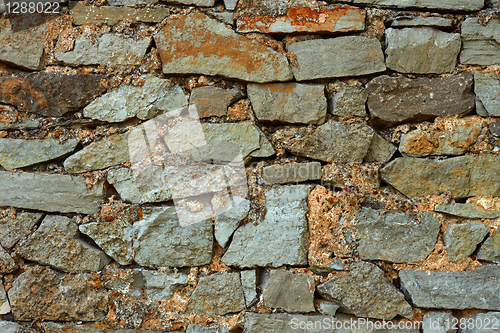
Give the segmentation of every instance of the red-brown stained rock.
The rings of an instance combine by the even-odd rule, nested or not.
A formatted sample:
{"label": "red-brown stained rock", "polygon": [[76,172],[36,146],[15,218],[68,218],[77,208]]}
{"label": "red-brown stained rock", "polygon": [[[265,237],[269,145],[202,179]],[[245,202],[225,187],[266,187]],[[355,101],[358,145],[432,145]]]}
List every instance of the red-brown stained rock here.
{"label": "red-brown stained rock", "polygon": [[269,15],[253,15],[245,14],[237,19],[237,32],[283,33],[306,32],[340,32],[361,31],[364,29],[365,11],[356,7],[339,5],[333,8],[326,8],[324,7],[317,9],[306,7],[294,7],[287,9],[287,14],[284,16],[273,17]]}

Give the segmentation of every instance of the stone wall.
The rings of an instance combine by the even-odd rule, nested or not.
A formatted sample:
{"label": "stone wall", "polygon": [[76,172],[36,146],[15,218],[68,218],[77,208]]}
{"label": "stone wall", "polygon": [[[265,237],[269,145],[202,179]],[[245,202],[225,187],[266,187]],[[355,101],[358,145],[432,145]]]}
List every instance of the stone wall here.
{"label": "stone wall", "polygon": [[[500,327],[500,121],[500,24],[498,0],[354,0],[336,1],[294,0],[118,0],[54,1],[59,13],[12,14],[13,2],[2,0],[0,23],[0,332],[190,332],[286,332],[456,332],[447,322],[463,333],[498,332]],[[367,318],[379,326],[348,327],[350,322],[361,323]]]}

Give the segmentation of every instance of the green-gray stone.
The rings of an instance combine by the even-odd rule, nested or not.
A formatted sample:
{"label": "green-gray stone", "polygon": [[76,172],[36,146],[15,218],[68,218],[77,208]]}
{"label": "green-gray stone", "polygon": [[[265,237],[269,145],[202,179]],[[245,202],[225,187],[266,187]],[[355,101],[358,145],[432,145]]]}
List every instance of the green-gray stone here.
{"label": "green-gray stone", "polygon": [[242,220],[247,217],[248,213],[250,209],[250,201],[240,197],[233,197],[233,207],[226,211],[221,214],[217,214],[215,218],[215,238],[220,246],[225,247],[233,233],[239,226]]}
{"label": "green-gray stone", "polygon": [[391,27],[399,27],[420,26],[424,26],[446,28],[451,28],[453,24],[453,20],[451,19],[440,17],[432,17],[410,16],[399,16],[391,22]]}
{"label": "green-gray stone", "polygon": [[302,312],[300,313],[314,312],[315,310],[313,302],[314,298],[315,284],[313,277],[303,273],[295,273],[285,270],[271,270],[269,277],[269,281],[263,292],[264,305],[269,308],[273,308],[282,309],[288,312]]}
{"label": "green-gray stone", "polygon": [[368,93],[365,88],[353,85],[349,85],[344,87],[341,91],[337,92],[331,99],[330,104],[333,115],[343,117],[354,116],[363,117],[367,116],[366,111],[366,102],[368,97]]}
{"label": "green-gray stone", "polygon": [[168,8],[159,7],[153,8],[134,8],[105,6],[87,6],[78,2],[76,5],[71,8],[70,13],[73,19],[75,25],[94,24],[103,23],[112,26],[116,24],[120,21],[128,20],[134,22],[139,22],[156,23],[160,22],[169,15],[170,11]]}
{"label": "green-gray stone", "polygon": [[263,167],[263,175],[264,183],[268,185],[300,182],[304,181],[321,179],[321,163],[317,162],[310,162],[306,163],[291,163],[283,165],[279,164]]}
{"label": "green-gray stone", "polygon": [[473,219],[478,218],[494,219],[500,217],[500,211],[496,210],[487,210],[480,206],[476,205],[472,203],[463,203],[465,204],[457,203],[451,204],[442,204],[436,205],[434,210],[437,212],[444,213],[456,216]]}
{"label": "green-gray stone", "polygon": [[474,75],[475,88],[474,88],[477,98],[486,111],[488,116],[500,116],[500,75],[493,72],[475,72]]}
{"label": "green-gray stone", "polygon": [[500,63],[500,39],[497,32],[500,31],[500,19],[496,18],[493,18],[489,20],[483,25],[478,17],[469,17],[462,24],[461,31],[463,47],[460,57],[460,63],[464,64],[485,65],[492,65]]}
{"label": "green-gray stone", "polygon": [[[107,329],[97,327],[92,324],[84,324],[64,323],[48,322],[44,322],[42,325],[46,332],[57,333],[65,333],[69,332],[74,333],[128,333],[163,333],[160,331],[145,330],[127,329],[119,329],[111,331]],[[182,333],[179,331],[170,331],[170,333]]]}
{"label": "green-gray stone", "polygon": [[192,90],[190,100],[190,104],[195,106],[200,118],[216,116],[220,117],[227,115],[227,110],[230,105],[235,102],[243,96],[242,90],[236,89],[225,89],[214,86],[204,86]]}
{"label": "green-gray stone", "polygon": [[256,288],[257,278],[256,270],[244,270],[240,271],[240,275],[243,291],[244,291],[246,307],[248,308],[254,305],[258,300]]}
{"label": "green-gray stone", "polygon": [[363,161],[370,163],[376,162],[380,162],[385,163],[389,161],[397,150],[395,146],[376,133],[375,133],[370,144],[366,155]]}
{"label": "green-gray stone", "polygon": [[[408,0],[404,1],[396,0],[349,0],[343,1],[354,5],[365,5],[379,7],[383,7],[407,9],[411,9],[438,10],[463,11],[476,11],[481,9],[484,5],[484,0],[446,0],[442,1],[424,0]],[[332,2],[337,2],[336,0]]]}
{"label": "green-gray stone", "polygon": [[500,233],[497,229],[491,234],[481,246],[480,250],[479,250],[477,258],[481,260],[498,263],[500,263]]}
{"label": "green-gray stone", "polygon": [[8,251],[7,251],[2,247],[0,247],[0,273],[2,274],[6,274],[11,272],[15,270],[19,267]]}
{"label": "green-gray stone", "polygon": [[459,224],[449,225],[448,228],[443,237],[448,255],[451,261],[455,262],[461,259],[466,258],[476,250],[477,246],[485,237],[488,233],[488,229],[483,223],[463,223]]}
{"label": "green-gray stone", "polygon": [[3,248],[8,249],[12,248],[21,238],[25,236],[27,232],[41,220],[43,216],[43,213],[20,212],[18,211],[15,216],[10,216],[8,215],[0,219],[0,243]]}

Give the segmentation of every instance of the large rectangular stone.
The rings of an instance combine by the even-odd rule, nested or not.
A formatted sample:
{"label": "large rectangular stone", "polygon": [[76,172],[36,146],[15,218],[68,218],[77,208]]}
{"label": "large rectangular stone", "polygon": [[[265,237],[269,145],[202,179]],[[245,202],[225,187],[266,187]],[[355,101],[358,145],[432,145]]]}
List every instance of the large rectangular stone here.
{"label": "large rectangular stone", "polygon": [[500,38],[498,34],[500,30],[500,19],[491,19],[484,25],[479,22],[478,18],[474,17],[465,20],[462,24],[462,28],[461,32],[463,47],[460,57],[460,63],[466,64],[485,65],[492,65],[500,63]]}
{"label": "large rectangular stone", "polygon": [[[399,0],[349,0],[345,1],[341,1],[357,5],[366,5],[370,6],[383,7],[407,9],[441,10],[462,11],[476,11],[481,9],[484,5],[484,0],[442,0],[438,1],[430,0],[407,0],[403,1]],[[335,3],[339,1],[331,1]]]}
{"label": "large rectangular stone", "polygon": [[141,22],[154,23],[162,21],[165,17],[169,15],[170,11],[168,8],[159,7],[155,8],[143,8],[139,9],[124,7],[102,6],[87,6],[81,3],[79,3],[72,8],[70,12],[74,20],[75,25],[91,24],[96,23],[104,23],[110,25],[114,25],[120,21],[125,20],[130,20],[133,22]]}

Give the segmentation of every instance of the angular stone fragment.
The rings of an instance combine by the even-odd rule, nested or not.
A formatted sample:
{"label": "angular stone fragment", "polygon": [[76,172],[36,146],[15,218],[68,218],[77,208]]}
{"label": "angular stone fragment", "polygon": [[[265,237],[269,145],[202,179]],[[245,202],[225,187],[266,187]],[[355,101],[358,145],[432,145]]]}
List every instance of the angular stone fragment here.
{"label": "angular stone fragment", "polygon": [[498,284],[498,277],[500,273],[500,266],[484,266],[471,271],[458,272],[446,271],[430,271],[408,270],[400,270],[399,275],[403,291],[409,296],[416,307],[445,309],[471,309],[500,310],[500,284]]}
{"label": "angular stone fragment", "polygon": [[151,37],[144,37],[137,39],[125,38],[117,34],[106,33],[97,38],[97,42],[93,42],[87,35],[77,38],[73,49],[67,52],[56,52],[55,57],[58,61],[65,65],[75,66],[88,65],[139,65],[146,52],[151,42]]}
{"label": "angular stone fragment", "polygon": [[486,209],[478,205],[471,203],[463,203],[465,204],[457,203],[452,204],[440,204],[435,206],[435,211],[461,217],[474,219],[479,218],[494,219],[500,217],[500,210]]}
{"label": "angular stone fragment", "polygon": [[[126,329],[111,330],[107,329],[98,327],[99,323],[93,324],[82,324],[66,323],[44,322],[42,325],[45,333],[163,333],[159,331],[146,330]],[[171,333],[180,333],[180,331],[171,331]]]}
{"label": "angular stone fragment", "polygon": [[64,216],[50,215],[44,218],[39,228],[26,240],[21,243],[17,251],[22,257],[45,265],[49,265],[57,269],[67,272],[94,271],[99,271],[109,262],[109,258],[100,250],[85,242],[79,238],[78,227],[72,220]]}
{"label": "angular stone fragment", "polygon": [[99,182],[90,189],[87,188],[85,178],[78,176],[72,176],[57,174],[25,173],[0,172],[0,205],[54,212],[92,214],[99,210],[99,206],[103,199],[103,183]]}
{"label": "angular stone fragment", "polygon": [[6,123],[0,122],[0,130],[6,130],[31,129],[36,128],[40,126],[40,122],[38,119],[28,118],[23,118],[19,119],[15,122],[10,123]]}
{"label": "angular stone fragment", "polygon": [[226,9],[231,11],[235,9],[237,5],[238,0],[224,0],[224,5]]}
{"label": "angular stone fragment", "polygon": [[7,170],[10,170],[20,168],[55,159],[73,151],[80,141],[77,139],[70,139],[62,143],[58,139],[48,138],[46,139],[37,140],[11,139],[0,139],[0,165]]}
{"label": "angular stone fragment", "polygon": [[318,39],[299,42],[292,44],[288,47],[288,51],[294,54],[297,60],[298,66],[292,67],[294,76],[297,81],[311,80],[315,79],[356,76],[376,73],[384,71],[386,68],[384,61],[384,57],[380,42],[375,38],[370,38],[362,36],[347,36],[328,39]]}
{"label": "angular stone fragment", "polygon": [[488,130],[489,128],[490,133],[497,137],[500,137],[500,122],[493,122],[488,125]]}
{"label": "angular stone fragment", "polygon": [[211,328],[203,327],[191,324],[189,324],[186,330],[186,333],[230,333],[227,329],[223,327],[221,328]]}
{"label": "angular stone fragment", "polygon": [[135,253],[134,259],[139,265],[150,267],[156,266],[161,267],[168,266],[175,267],[198,266],[204,265],[210,263],[212,257],[213,235],[212,224],[209,220],[198,223],[185,226],[181,226],[176,212],[176,208],[172,206],[164,206],[149,209],[150,211],[145,210],[144,218],[140,221],[134,224],[135,235],[133,246]]}
{"label": "angular stone fragment", "polygon": [[446,33],[434,28],[424,27],[412,28],[394,29],[390,28],[386,30],[386,39],[387,43],[386,54],[387,54],[386,63],[388,68],[402,73],[435,74],[449,73],[453,71],[457,62],[457,57],[461,47],[460,35],[455,33]]}
{"label": "angular stone fragment", "polygon": [[77,3],[70,11],[75,25],[91,24],[96,23],[104,23],[111,26],[114,25],[120,21],[127,20],[134,22],[141,22],[154,23],[161,22],[165,17],[169,15],[170,11],[168,8],[159,7],[153,8],[129,8],[125,7],[95,6],[87,6],[81,3]]}
{"label": "angular stone fragment", "polygon": [[317,162],[310,162],[306,163],[291,163],[283,165],[278,164],[264,167],[263,169],[264,183],[269,185],[290,183],[321,179],[321,163]]}
{"label": "angular stone fragment", "polygon": [[[0,320],[0,330],[4,333],[15,333],[20,332],[18,331],[25,329],[25,328],[17,323],[13,322]],[[1,9],[0,7],[0,11],[1,13]],[[25,332],[23,331],[21,331],[21,332]]]}
{"label": "angular stone fragment", "polygon": [[[398,315],[411,319],[413,315],[413,311],[410,305],[406,302],[403,294],[384,277],[384,272],[379,268],[373,264],[366,262],[359,262],[350,266],[349,272],[336,274],[333,278],[317,287],[319,294],[326,299],[339,304],[340,308],[343,312],[350,313],[360,317],[366,317],[390,320]],[[377,307],[372,305],[377,303]]]}
{"label": "angular stone fragment", "polygon": [[250,201],[240,197],[235,197],[233,201],[233,207],[221,214],[217,214],[215,218],[215,237],[218,243],[223,247],[225,247],[233,233],[239,226],[242,220],[246,218],[250,209]]}
{"label": "angular stone fragment", "polygon": [[242,286],[244,292],[246,307],[248,308],[255,304],[258,300],[257,296],[256,287],[257,279],[255,270],[244,270],[240,271],[240,275]]}
{"label": "angular stone fragment", "polygon": [[[0,315],[3,315],[9,313],[11,310],[8,298],[4,288],[4,286],[0,281]],[[0,329],[1,327],[1,322],[0,324]],[[2,332],[4,332],[3,329]]]}
{"label": "angular stone fragment", "polygon": [[256,225],[248,223],[236,230],[232,242],[222,259],[224,264],[241,268],[261,266],[278,267],[284,265],[307,265],[308,232],[306,214],[308,212],[307,199],[311,187],[307,185],[295,185],[293,186],[285,186],[271,189],[266,194],[266,206],[267,212],[263,221]]}
{"label": "angular stone fragment", "polygon": [[352,85],[350,85],[345,87],[339,92],[335,94],[330,103],[331,108],[333,115],[344,117],[353,116],[364,117],[367,115],[366,112],[365,107],[368,95],[367,91],[364,88]]}
{"label": "angular stone fragment", "polygon": [[500,233],[497,229],[491,234],[481,246],[477,256],[477,259],[491,262],[500,263]]}
{"label": "angular stone fragment", "polygon": [[486,111],[489,116],[500,116],[500,75],[492,72],[474,72],[474,88],[477,98],[477,102],[481,104]]}
{"label": "angular stone fragment", "polygon": [[243,93],[238,89],[231,89],[229,90],[213,86],[206,86],[204,87],[196,88],[192,90],[190,101],[190,104],[195,105],[200,118],[216,116],[220,117],[227,115],[227,108],[243,96]]}
{"label": "angular stone fragment", "polygon": [[287,81],[293,77],[286,57],[272,49],[246,37],[238,35],[224,24],[201,13],[192,13],[185,16],[170,19],[162,30],[154,37],[158,47],[163,65],[163,73],[168,74],[185,74],[196,73],[208,75],[216,75],[248,81],[258,82]]}
{"label": "angular stone fragment", "polygon": [[211,12],[214,17],[220,21],[228,25],[233,26],[234,24],[233,13],[231,12]]}
{"label": "angular stone fragment", "polygon": [[313,302],[315,289],[315,283],[313,277],[303,273],[295,273],[285,270],[272,270],[270,273],[269,282],[263,292],[264,305],[269,308],[277,308],[282,309],[288,312],[301,312],[306,313],[315,311]]}
{"label": "angular stone fragment", "polygon": [[333,316],[335,315],[337,310],[339,309],[339,305],[336,304],[331,302],[321,300],[317,302],[317,311],[322,314],[324,315]]}
{"label": "angular stone fragment", "polygon": [[451,19],[440,17],[433,17],[411,16],[399,16],[391,22],[391,26],[394,27],[424,26],[446,28],[451,28],[453,25],[453,20]]}
{"label": "angular stone fragment", "polygon": [[500,324],[500,312],[489,312],[485,313],[477,313],[472,317],[463,317],[462,323],[467,323],[462,325],[463,328],[460,328],[459,333],[496,333]]}
{"label": "angular stone fragment", "polygon": [[396,212],[394,213],[378,211],[370,208],[363,208],[361,212],[356,214],[358,221],[356,228],[359,233],[359,245],[357,249],[359,254],[360,258],[367,260],[381,260],[391,262],[416,263],[424,261],[434,248],[439,232],[441,224],[439,220],[430,213],[426,212],[421,213],[418,217],[414,214],[403,212]]}
{"label": "angular stone fragment", "polygon": [[15,270],[19,267],[15,261],[11,256],[10,253],[1,247],[0,248],[0,273],[3,274],[9,273]]}
{"label": "angular stone fragment", "polygon": [[437,2],[430,0],[408,0],[403,2],[398,0],[347,0],[345,2],[357,5],[366,5],[380,7],[398,8],[407,9],[405,8],[414,9],[422,9],[429,10],[436,9],[440,10],[463,11],[476,11],[481,9],[484,5],[484,0],[446,0]]}
{"label": "angular stone fragment", "polygon": [[239,312],[245,309],[245,301],[244,294],[240,279],[239,273],[216,273],[205,277],[201,277],[194,291],[191,296],[190,303],[187,311],[200,315],[218,316],[230,313]]}
{"label": "angular stone fragment", "polygon": [[397,148],[391,143],[387,141],[379,135],[375,133],[370,144],[368,151],[364,159],[365,162],[371,163],[376,162],[380,162],[385,163],[389,161],[397,150]]}
{"label": "angular stone fragment", "polygon": [[453,316],[445,312],[429,312],[424,316],[423,321],[423,333],[456,333],[456,328],[453,328],[454,324],[457,319]]}
{"label": "angular stone fragment", "polygon": [[448,228],[443,237],[448,255],[451,261],[455,262],[461,259],[466,258],[474,252],[478,245],[485,237],[488,233],[488,229],[483,223],[463,223],[461,224],[449,225]]}
{"label": "angular stone fragment", "polygon": [[42,213],[16,212],[15,216],[9,215],[0,217],[0,243],[3,248],[8,249],[12,248],[21,238],[25,236],[28,231],[40,221],[43,215]]}
{"label": "angular stone fragment", "polygon": [[101,81],[104,76],[92,74],[65,74],[58,72],[39,72],[35,73],[1,76],[0,79],[0,102],[14,106],[21,111],[35,113],[44,116],[59,117],[69,112],[82,108],[103,92],[105,89]]}
{"label": "angular stone fragment", "polygon": [[13,282],[8,294],[13,314],[16,319],[21,321],[42,320],[70,321],[74,320],[89,321],[103,320],[108,311],[108,295],[101,283],[95,284],[95,277],[89,274],[70,274],[60,278],[55,271],[45,267],[37,266],[23,273]]}
{"label": "angular stone fragment", "polygon": [[285,33],[308,32],[343,32],[364,31],[365,11],[355,7],[338,5],[331,8],[322,7],[318,8],[302,7],[293,7],[287,9],[286,15],[275,16],[267,15],[260,15],[255,13],[245,14],[239,17],[237,21],[237,31],[243,33],[253,32],[268,33]]}
{"label": "angular stone fragment", "polygon": [[368,102],[368,108],[373,119],[377,122],[387,125],[395,125],[403,122],[427,120],[448,115],[464,115],[474,110],[473,75],[467,72],[452,75],[442,78],[434,78],[420,77],[413,79],[399,77],[379,76],[368,83],[367,88],[369,93]]}
{"label": "angular stone fragment", "polygon": [[366,155],[374,133],[374,130],[363,122],[359,122],[343,123],[335,121],[330,121],[311,131],[306,128],[293,128],[275,131],[274,136],[282,142],[284,148],[290,152],[297,155],[329,162],[347,163],[351,162],[360,164]]}
{"label": "angular stone fragment", "polygon": [[483,25],[475,16],[467,19],[462,23],[461,32],[463,47],[460,57],[460,63],[464,64],[487,65],[492,65],[500,63],[500,38],[498,35],[498,31],[500,31],[500,19],[490,19]]}

